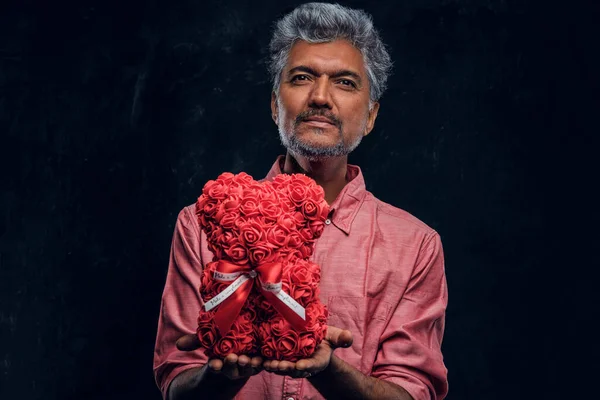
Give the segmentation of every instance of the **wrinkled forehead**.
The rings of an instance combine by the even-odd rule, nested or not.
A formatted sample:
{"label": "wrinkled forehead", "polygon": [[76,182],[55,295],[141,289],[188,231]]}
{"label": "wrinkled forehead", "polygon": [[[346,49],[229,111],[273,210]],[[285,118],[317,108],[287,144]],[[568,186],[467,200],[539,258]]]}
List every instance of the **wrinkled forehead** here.
{"label": "wrinkled forehead", "polygon": [[347,70],[355,72],[361,77],[366,78],[366,73],[364,59],[361,52],[348,41],[341,39],[330,42],[322,43],[311,43],[301,40],[296,42],[292,47],[289,54],[286,66],[283,71],[284,75],[293,69],[299,66],[306,66],[322,74],[329,74],[341,70]]}

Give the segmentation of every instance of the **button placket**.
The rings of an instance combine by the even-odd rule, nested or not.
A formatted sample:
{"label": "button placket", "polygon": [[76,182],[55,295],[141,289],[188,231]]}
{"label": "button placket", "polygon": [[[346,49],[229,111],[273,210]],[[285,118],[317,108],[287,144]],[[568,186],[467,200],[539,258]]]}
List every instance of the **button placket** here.
{"label": "button placket", "polygon": [[287,376],[284,379],[284,392],[282,396],[283,400],[296,400],[300,394],[300,387],[302,379],[293,379]]}

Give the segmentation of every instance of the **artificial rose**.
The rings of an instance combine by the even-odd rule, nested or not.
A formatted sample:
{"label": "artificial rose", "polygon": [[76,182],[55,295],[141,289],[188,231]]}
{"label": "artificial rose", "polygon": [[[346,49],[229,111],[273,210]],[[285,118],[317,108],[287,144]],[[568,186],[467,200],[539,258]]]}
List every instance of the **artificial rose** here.
{"label": "artificial rose", "polygon": [[324,228],[325,225],[323,221],[319,220],[313,220],[315,221],[310,221],[309,226],[312,232],[313,232],[314,238],[318,238],[322,235]]}
{"label": "artificial rose", "polygon": [[308,227],[304,227],[298,230],[298,231],[302,239],[305,243],[310,242],[313,240],[313,234],[312,230]]}
{"label": "artificial rose", "polygon": [[257,202],[261,199],[263,191],[262,185],[261,184],[257,182],[253,182],[245,187],[242,194],[242,198],[246,200],[253,200]]}
{"label": "artificial rose", "polygon": [[245,314],[240,314],[233,323],[231,330],[228,334],[230,334],[236,341],[240,342],[244,341],[242,339],[250,335],[253,331],[253,327],[252,323]]}
{"label": "artificial rose", "polygon": [[224,200],[227,196],[228,195],[226,186],[218,182],[214,182],[208,189],[205,193],[207,197],[214,199],[218,201]]}
{"label": "artificial rose", "polygon": [[229,335],[226,335],[219,340],[213,348],[214,354],[222,358],[224,358],[228,355],[232,353],[236,354],[238,346],[235,339]]}
{"label": "artificial rose", "polygon": [[296,221],[292,214],[288,213],[283,213],[285,214],[280,215],[277,220],[277,225],[278,225],[284,228],[288,231],[290,231],[296,229]]}
{"label": "artificial rose", "polygon": [[306,332],[299,335],[298,345],[301,358],[307,358],[311,356],[315,352],[316,348],[317,341],[314,334],[310,332]]}
{"label": "artificial rose", "polygon": [[198,319],[198,326],[196,334],[202,346],[207,349],[212,347],[216,342],[218,337],[218,333],[216,327],[212,322],[213,316],[214,318],[214,313],[200,311]]}
{"label": "artificial rose", "polygon": [[305,218],[311,221],[316,220],[318,219],[320,215],[320,211],[319,209],[320,205],[311,200],[307,200],[302,203],[302,213]]}
{"label": "artificial rose", "polygon": [[206,233],[205,231],[207,238],[208,241],[214,243],[218,243],[221,236],[223,235],[224,231],[222,227],[218,225],[217,224],[214,228],[209,231],[207,229]]}
{"label": "artificial rose", "polygon": [[279,206],[281,210],[281,213],[288,213],[292,212],[296,210],[295,204],[286,196],[280,196],[279,199]]}
{"label": "artificial rose", "polygon": [[218,207],[218,203],[212,202],[207,202],[202,209],[202,213],[207,216],[205,217],[211,218],[214,216],[217,211]]}
{"label": "artificial rose", "polygon": [[303,227],[306,223],[307,222],[302,212],[298,211],[295,212],[291,214],[291,215],[294,220],[297,227]]}
{"label": "artificial rose", "polygon": [[239,236],[240,242],[244,244],[249,249],[263,239],[264,232],[264,228],[260,224],[254,220],[250,220],[239,227]]}
{"label": "artificial rose", "polygon": [[293,330],[291,329],[282,335],[277,338],[276,345],[277,352],[280,354],[282,359],[292,360],[297,357],[298,350],[299,346],[299,341],[298,334]]}
{"label": "artificial rose", "polygon": [[289,197],[296,207],[300,207],[306,202],[307,198],[307,187],[299,182],[294,182],[289,188]]}
{"label": "artificial rose", "polygon": [[326,307],[322,303],[318,301],[314,301],[309,304],[305,307],[305,311],[307,319],[306,320],[307,326],[313,326],[321,323],[325,321],[328,315],[328,311]]}
{"label": "artificial rose", "polygon": [[290,181],[290,185],[294,185],[299,184],[308,187],[316,186],[317,185],[315,181],[311,178],[304,174],[293,174],[291,177]]}
{"label": "artificial rose", "polygon": [[294,231],[292,231],[288,236],[288,244],[287,242],[288,247],[292,248],[296,248],[300,247],[303,243],[302,239],[298,232]]}
{"label": "artificial rose", "polygon": [[213,199],[203,194],[197,199],[196,206],[196,210],[203,210],[203,209],[208,203],[212,203],[216,204],[219,202],[215,199]]}
{"label": "artificial rose", "polygon": [[[317,290],[318,286],[316,282],[308,282],[304,281],[298,282],[294,282],[290,276],[288,275],[283,283],[283,287],[286,292],[299,303],[304,306],[308,304],[318,295]],[[307,277],[312,276],[306,270],[305,272]]]}
{"label": "artificial rose", "polygon": [[225,253],[233,263],[246,264],[247,260],[248,253],[246,249],[241,243],[238,242],[225,249]]}
{"label": "artificial rose", "polygon": [[280,359],[281,357],[277,351],[276,348],[276,343],[274,338],[270,337],[269,337],[262,340],[263,344],[261,348],[261,352],[264,357],[268,359]]}
{"label": "artificial rose", "polygon": [[283,334],[291,329],[292,329],[291,326],[282,316],[278,315],[277,317],[273,318],[270,322],[271,331],[274,335],[279,336],[283,335]]}
{"label": "artificial rose", "polygon": [[281,213],[281,211],[278,205],[277,199],[264,198],[258,203],[258,208],[261,215],[268,221],[277,221],[277,219]]}
{"label": "artificial rose", "polygon": [[[278,248],[284,247],[287,243],[288,239],[289,229],[286,228],[279,225],[276,225],[268,229],[266,236],[266,241],[272,245]],[[312,237],[312,231],[311,234]]]}
{"label": "artificial rose", "polygon": [[227,186],[232,182],[234,175],[234,174],[229,172],[225,172],[221,174],[218,176],[217,181],[224,185],[228,185]]}
{"label": "artificial rose", "polygon": [[249,253],[249,258],[252,265],[257,266],[267,262],[270,262],[274,260],[273,248],[269,243],[260,241],[256,243],[250,248]]}
{"label": "artificial rose", "polygon": [[311,244],[303,244],[303,245],[299,247],[299,250],[302,255],[301,258],[307,259],[311,257],[313,253],[314,248],[313,247]]}
{"label": "artificial rose", "polygon": [[229,248],[234,245],[240,242],[237,235],[234,230],[224,229],[220,237],[214,239],[217,239],[213,242],[219,246],[223,248]]}
{"label": "artificial rose", "polygon": [[239,219],[239,214],[236,212],[227,212],[223,214],[222,213],[221,218],[218,222],[220,226],[218,227],[221,227],[225,229],[233,229],[237,220]]}
{"label": "artificial rose", "polygon": [[260,215],[260,212],[258,208],[258,204],[259,200],[258,197],[256,198],[243,198],[242,202],[241,202],[239,210],[240,210],[240,213],[247,217],[254,217]]}
{"label": "artificial rose", "polygon": [[232,181],[242,186],[247,186],[253,182],[254,182],[254,179],[248,174],[244,172],[241,172],[233,177]]}
{"label": "artificial rose", "polygon": [[312,200],[316,202],[320,201],[324,201],[324,192],[323,188],[319,185],[315,184],[311,185],[310,185],[308,197]]}
{"label": "artificial rose", "polygon": [[222,201],[218,207],[217,211],[214,216],[214,219],[218,222],[220,222],[222,217],[227,213],[237,213],[242,199],[238,196],[230,196]]}

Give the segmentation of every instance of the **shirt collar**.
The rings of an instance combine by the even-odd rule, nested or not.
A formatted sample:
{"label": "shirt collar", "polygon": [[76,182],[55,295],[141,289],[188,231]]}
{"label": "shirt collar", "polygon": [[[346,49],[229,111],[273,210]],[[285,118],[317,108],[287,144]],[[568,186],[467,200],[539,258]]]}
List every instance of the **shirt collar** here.
{"label": "shirt collar", "polygon": [[[363,175],[359,166],[348,164],[346,177],[347,183],[334,201],[330,206],[329,218],[334,225],[348,235],[350,232],[352,224],[366,195],[366,188]],[[271,180],[277,175],[282,173],[282,169],[285,160],[285,156],[279,155],[265,178],[267,180]]]}

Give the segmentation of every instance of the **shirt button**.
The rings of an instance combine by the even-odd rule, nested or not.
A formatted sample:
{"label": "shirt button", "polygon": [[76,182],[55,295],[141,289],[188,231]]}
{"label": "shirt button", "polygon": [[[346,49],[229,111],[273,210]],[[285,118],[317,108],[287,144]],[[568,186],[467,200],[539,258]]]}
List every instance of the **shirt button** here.
{"label": "shirt button", "polygon": [[[326,219],[325,222],[326,226],[327,225],[331,224],[331,220],[330,219]],[[288,400],[290,400],[289,398]]]}
{"label": "shirt button", "polygon": [[294,397],[288,397],[287,400],[295,400]]}

